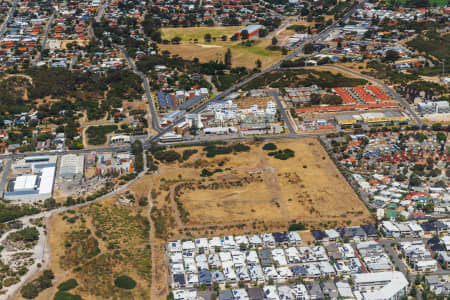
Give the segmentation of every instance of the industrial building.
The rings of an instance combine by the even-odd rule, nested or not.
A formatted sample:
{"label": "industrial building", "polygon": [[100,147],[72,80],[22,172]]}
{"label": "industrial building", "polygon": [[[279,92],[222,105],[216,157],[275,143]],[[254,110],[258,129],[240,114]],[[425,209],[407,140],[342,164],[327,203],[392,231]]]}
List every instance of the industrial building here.
{"label": "industrial building", "polygon": [[382,112],[371,112],[359,114],[344,114],[336,115],[335,118],[336,122],[341,126],[351,126],[355,124],[380,125],[385,125],[391,123],[397,124],[402,123],[408,122],[409,118],[403,112],[397,111],[384,111]]}
{"label": "industrial building", "polygon": [[16,161],[12,164],[13,176],[8,182],[6,190],[4,194],[4,199],[15,201],[33,201],[46,199],[52,196],[53,187],[55,178],[57,156],[46,156],[30,156]]}
{"label": "industrial building", "polygon": [[60,164],[59,175],[63,178],[65,178],[82,177],[84,173],[84,156],[82,155],[69,154],[61,156],[61,160]]}
{"label": "industrial building", "polygon": [[15,174],[28,173],[32,172],[33,173],[40,172],[43,168],[50,167],[56,167],[57,156],[29,156],[31,157],[26,157],[13,163],[12,168]]}
{"label": "industrial building", "polygon": [[51,197],[53,189],[55,174],[56,167],[45,167],[40,170],[40,175],[25,175],[19,176],[9,182],[7,190],[4,194],[4,198],[8,200],[15,200],[28,201],[43,200]]}

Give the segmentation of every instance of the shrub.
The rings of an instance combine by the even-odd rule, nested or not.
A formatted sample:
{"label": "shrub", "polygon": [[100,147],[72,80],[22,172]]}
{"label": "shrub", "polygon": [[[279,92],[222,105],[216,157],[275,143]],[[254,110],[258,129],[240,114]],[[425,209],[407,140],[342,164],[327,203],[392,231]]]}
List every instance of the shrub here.
{"label": "shrub", "polygon": [[182,155],[183,159],[183,160],[187,160],[193,155],[199,151],[196,149],[187,149],[185,150],[184,150]]}
{"label": "shrub", "polygon": [[148,200],[147,197],[141,197],[138,202],[139,206],[146,206],[148,204]]}
{"label": "shrub", "polygon": [[78,284],[76,280],[74,279],[70,279],[62,283],[58,286],[58,290],[63,291],[67,291],[72,289],[78,286]]}
{"label": "shrub", "polygon": [[263,150],[273,151],[277,149],[277,146],[273,143],[268,143],[263,146]]}
{"label": "shrub", "polygon": [[296,224],[291,224],[288,229],[288,231],[297,231],[306,230],[306,228],[304,224],[300,223]]}
{"label": "shrub", "polygon": [[236,152],[245,152],[250,150],[250,147],[241,143],[236,143],[238,144],[233,145],[233,150]]}
{"label": "shrub", "polygon": [[39,291],[33,283],[29,283],[24,286],[23,286],[21,290],[21,294],[24,298],[28,299],[32,299],[38,296],[39,292]]}
{"label": "shrub", "polygon": [[202,177],[208,177],[213,175],[214,173],[206,169],[203,169],[201,174],[199,175]]}
{"label": "shrub", "polygon": [[81,296],[77,295],[74,295],[64,291],[62,291],[61,290],[57,292],[54,297],[54,300],[83,300]]}
{"label": "shrub", "polygon": [[131,278],[125,275],[119,277],[117,277],[114,282],[115,286],[125,289],[132,289],[136,286],[136,282]]}
{"label": "shrub", "polygon": [[290,149],[283,149],[285,150],[281,150],[273,152],[269,152],[268,154],[269,156],[273,156],[278,159],[282,160],[286,160],[290,158],[295,156],[295,152]]}
{"label": "shrub", "polygon": [[164,162],[168,162],[168,163],[176,161],[176,160],[181,161],[181,155],[177,152],[173,150],[169,150],[165,151],[159,151],[154,153],[154,157],[158,160]]}
{"label": "shrub", "polygon": [[20,291],[22,296],[27,299],[32,299],[38,296],[39,292],[52,286],[52,279],[54,279],[54,275],[52,271],[50,270],[45,270],[41,276],[40,276],[36,279],[22,287],[21,291]]}
{"label": "shrub", "polygon": [[39,239],[39,231],[34,227],[27,227],[19,231],[12,233],[11,236],[10,236],[13,241],[21,241],[30,242],[35,241]]}

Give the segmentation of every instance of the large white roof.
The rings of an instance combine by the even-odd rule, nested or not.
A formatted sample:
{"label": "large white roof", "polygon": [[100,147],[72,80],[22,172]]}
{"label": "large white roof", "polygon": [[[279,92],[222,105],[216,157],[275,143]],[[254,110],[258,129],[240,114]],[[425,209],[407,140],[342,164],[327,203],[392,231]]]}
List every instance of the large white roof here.
{"label": "large white roof", "polygon": [[371,292],[367,292],[363,293],[363,299],[368,300],[389,299],[394,297],[401,290],[408,286],[408,281],[402,273],[397,271],[392,272],[367,273],[357,274],[354,275],[354,281],[355,285],[364,284],[368,285],[372,283],[375,285],[380,283],[387,282],[383,287],[375,291]]}
{"label": "large white roof", "polygon": [[34,189],[37,179],[37,176],[35,175],[26,175],[24,176],[18,176],[16,179],[14,186],[14,191],[17,191],[30,190]]}
{"label": "large white roof", "polygon": [[39,188],[39,194],[51,194],[53,189],[54,178],[55,174],[55,167],[46,167],[48,168],[43,168],[42,171],[41,180]]}

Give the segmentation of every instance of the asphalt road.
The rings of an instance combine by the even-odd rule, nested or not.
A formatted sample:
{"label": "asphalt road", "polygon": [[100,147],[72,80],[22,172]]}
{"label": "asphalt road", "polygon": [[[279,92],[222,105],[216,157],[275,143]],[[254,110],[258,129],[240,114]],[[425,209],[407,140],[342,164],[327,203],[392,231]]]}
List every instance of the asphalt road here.
{"label": "asphalt road", "polygon": [[288,116],[287,115],[286,111],[283,107],[283,106],[279,97],[279,92],[277,91],[271,91],[270,93],[275,99],[281,116],[284,121],[285,124],[288,129],[290,134],[296,134],[296,132],[292,125]]}
{"label": "asphalt road", "polygon": [[48,35],[50,29],[53,22],[54,16],[55,16],[55,12],[54,12],[49,19],[49,20],[45,29],[44,36],[42,42],[42,48],[40,52],[38,53],[37,57],[33,60],[32,64],[34,64],[38,63],[41,59],[42,55],[42,51],[44,51],[46,43],[47,43]]}
{"label": "asphalt road", "polygon": [[134,62],[128,54],[125,48],[121,47],[120,49],[122,52],[128,63],[128,64],[133,71],[139,76],[140,76],[143,81],[143,85],[145,90],[147,101],[148,99],[149,109],[151,114],[152,128],[158,133],[162,131],[161,126],[160,128],[159,120],[153,100],[148,79],[143,73],[138,70]]}

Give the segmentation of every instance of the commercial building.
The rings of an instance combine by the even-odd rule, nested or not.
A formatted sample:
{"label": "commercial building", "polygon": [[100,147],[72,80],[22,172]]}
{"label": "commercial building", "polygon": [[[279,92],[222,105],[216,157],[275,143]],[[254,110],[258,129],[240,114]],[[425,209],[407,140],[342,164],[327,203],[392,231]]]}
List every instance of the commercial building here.
{"label": "commercial building", "polygon": [[400,111],[384,111],[382,112],[371,112],[359,114],[348,114],[336,115],[335,118],[336,122],[341,126],[350,126],[356,124],[381,125],[384,125],[390,123],[398,124],[401,123],[408,122],[409,119],[406,114]]}
{"label": "commercial building", "polygon": [[59,173],[62,178],[82,177],[84,172],[84,156],[82,155],[68,154],[62,156],[60,166]]}

